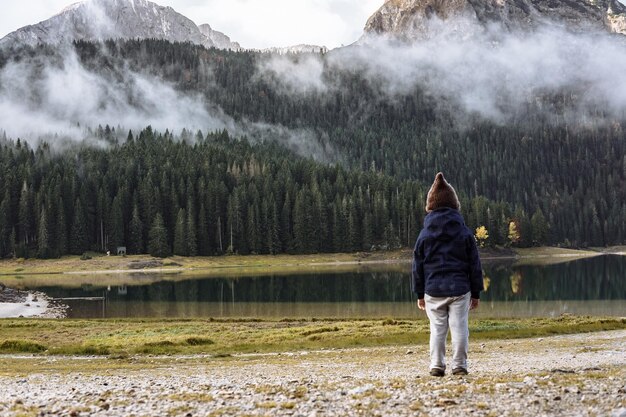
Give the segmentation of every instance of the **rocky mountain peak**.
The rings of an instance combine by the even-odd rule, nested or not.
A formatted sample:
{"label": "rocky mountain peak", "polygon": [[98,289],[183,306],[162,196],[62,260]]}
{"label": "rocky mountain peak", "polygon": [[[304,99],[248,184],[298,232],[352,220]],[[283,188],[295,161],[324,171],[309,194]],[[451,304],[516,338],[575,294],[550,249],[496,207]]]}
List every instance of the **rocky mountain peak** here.
{"label": "rocky mountain peak", "polygon": [[164,7],[147,0],[87,0],[68,6],[56,15],[45,21],[19,29],[0,40],[0,46],[4,47],[19,44],[35,45],[39,43],[58,44],[75,40],[89,40],[149,38],[163,39],[173,42],[190,42],[208,47],[216,47],[226,49],[240,49],[239,44],[232,42],[226,35],[212,30],[204,32],[192,21],[170,7]]}
{"label": "rocky mountain peak", "polygon": [[601,30],[617,33],[626,34],[626,7],[617,0],[389,0],[367,21],[365,28],[366,36],[376,34],[388,35],[407,40],[424,38],[428,36],[428,28],[433,19],[458,26],[448,29],[464,33],[470,29],[466,26],[484,27],[495,24],[511,31],[522,30],[531,30],[545,24],[551,24],[565,27],[569,30]]}
{"label": "rocky mountain peak", "polygon": [[215,30],[211,28],[210,24],[203,24],[198,26],[199,29],[202,34],[213,42],[214,46],[219,49],[226,49],[239,50],[242,48],[238,42],[233,42],[230,37],[221,32]]}

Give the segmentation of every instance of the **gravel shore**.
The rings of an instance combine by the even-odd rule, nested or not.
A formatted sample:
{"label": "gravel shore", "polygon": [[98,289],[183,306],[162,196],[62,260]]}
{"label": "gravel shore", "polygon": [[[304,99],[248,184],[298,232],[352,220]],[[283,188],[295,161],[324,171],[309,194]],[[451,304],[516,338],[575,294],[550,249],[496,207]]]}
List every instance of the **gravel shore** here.
{"label": "gravel shore", "polygon": [[470,343],[470,376],[437,378],[428,376],[428,355],[426,346],[372,348],[259,355],[241,355],[223,358],[204,356],[136,357],[125,358],[0,356],[0,416],[31,415],[104,416],[283,416],[420,416],[424,415],[467,416],[603,416],[626,417],[626,330],[542,338]]}
{"label": "gravel shore", "polygon": [[67,307],[61,303],[54,301],[44,293],[32,291],[22,291],[2,286],[0,289],[0,318],[17,318],[21,317],[42,318],[62,318],[66,316]]}

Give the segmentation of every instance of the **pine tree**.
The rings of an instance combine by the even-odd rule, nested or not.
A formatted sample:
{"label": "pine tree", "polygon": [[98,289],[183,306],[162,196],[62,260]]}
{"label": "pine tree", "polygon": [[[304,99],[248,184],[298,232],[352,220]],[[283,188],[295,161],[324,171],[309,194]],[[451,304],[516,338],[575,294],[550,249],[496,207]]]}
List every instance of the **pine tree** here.
{"label": "pine tree", "polygon": [[280,231],[279,216],[277,207],[276,202],[272,199],[271,207],[269,217],[267,239],[268,237],[268,243],[267,243],[270,254],[274,255],[281,252]]}
{"label": "pine tree", "polygon": [[307,189],[303,189],[297,194],[293,211],[293,224],[295,248],[296,253],[312,253],[316,251],[315,243],[315,239],[313,235],[313,231],[311,207],[311,200]]}
{"label": "pine tree", "polygon": [[207,223],[207,218],[205,206],[204,202],[201,202],[198,217],[198,235],[198,254],[202,256],[208,256],[211,252],[211,246],[210,242],[212,237],[210,233],[210,229]]}
{"label": "pine tree", "polygon": [[7,189],[4,196],[0,204],[0,258],[4,257],[10,253],[10,248],[11,244],[9,238],[10,238],[11,230],[10,197],[9,191]]}
{"label": "pine tree", "polygon": [[247,231],[246,236],[247,238],[248,248],[251,253],[258,254],[259,250],[257,243],[259,239],[258,225],[256,213],[256,207],[251,204],[248,207],[247,225],[246,229]]}
{"label": "pine tree", "polygon": [[10,253],[13,259],[17,257],[18,242],[17,244],[17,235],[16,231],[14,227],[9,238],[10,242]]}
{"label": "pine tree", "polygon": [[362,244],[360,236],[361,232],[361,224],[356,205],[356,203],[352,198],[348,200],[348,209],[347,214],[348,222],[348,251],[355,251],[361,249]]}
{"label": "pine tree", "polygon": [[135,202],[133,209],[131,220],[129,227],[129,253],[135,254],[139,254],[143,253],[143,224],[140,217],[138,207]]}
{"label": "pine tree", "polygon": [[59,197],[57,207],[56,236],[56,245],[58,257],[67,254],[68,250],[67,228],[67,224],[65,214],[65,210],[62,199],[63,198]]}
{"label": "pine tree", "polygon": [[364,213],[362,226],[363,234],[363,249],[368,250],[372,247],[373,243],[372,224],[370,211],[368,210]]}
{"label": "pine tree", "polygon": [[533,240],[535,245],[540,245],[548,243],[549,226],[541,210],[537,208],[537,210],[533,215],[531,219],[532,230]]}
{"label": "pine tree", "polygon": [[109,223],[109,248],[112,253],[116,253],[117,247],[124,246],[124,237],[125,233],[124,228],[124,221],[122,212],[121,201],[119,197],[120,193],[115,197],[111,206],[111,210],[108,225]]}
{"label": "pine tree", "polygon": [[80,198],[77,198],[75,203],[74,212],[74,219],[72,223],[70,237],[71,235],[70,244],[70,253],[76,255],[80,255],[88,250],[88,241],[86,220],[84,210]]}
{"label": "pine tree", "polygon": [[348,227],[344,209],[344,205],[340,199],[339,194],[333,207],[333,250],[336,252],[343,252],[347,250],[348,234]]}
{"label": "pine tree", "polygon": [[31,239],[32,227],[33,210],[32,195],[29,187],[24,180],[19,202],[19,220],[20,240],[20,244],[23,245],[26,251]]}
{"label": "pine tree", "polygon": [[149,235],[148,252],[153,256],[163,258],[170,256],[170,250],[167,241],[167,232],[163,222],[163,218],[159,212],[155,217],[151,228],[150,229]]}
{"label": "pine tree", "polygon": [[393,226],[393,222],[389,221],[387,226],[385,229],[385,241],[389,248],[394,249],[396,249],[400,247],[400,242],[399,237],[398,237],[394,227]]}
{"label": "pine tree", "polygon": [[280,222],[280,239],[282,248],[281,251],[287,252],[291,252],[293,245],[293,239],[292,232],[293,228],[292,217],[291,195],[288,190],[285,195],[285,199],[281,211]]}
{"label": "pine tree", "polygon": [[186,235],[186,225],[185,218],[186,220],[185,210],[181,208],[178,212],[175,225],[174,238],[174,249],[173,251],[174,255],[183,256],[187,256],[188,254],[187,250]]}
{"label": "pine tree", "polygon": [[195,216],[195,212],[192,200],[189,198],[187,204],[185,233],[186,231],[186,243],[187,247],[186,251],[188,256],[197,256],[198,254],[197,232],[196,227]]}
{"label": "pine tree", "polygon": [[38,251],[37,256],[42,259],[46,259],[50,257],[50,253],[48,229],[48,225],[46,213],[45,208],[42,208],[41,213],[39,218],[38,237],[37,241]]}

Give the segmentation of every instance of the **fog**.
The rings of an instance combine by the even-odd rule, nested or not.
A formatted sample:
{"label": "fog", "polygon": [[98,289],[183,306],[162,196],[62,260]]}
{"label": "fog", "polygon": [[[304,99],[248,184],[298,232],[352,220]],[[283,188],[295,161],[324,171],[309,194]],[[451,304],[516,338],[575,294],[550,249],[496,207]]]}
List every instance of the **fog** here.
{"label": "fog", "polygon": [[[336,70],[362,74],[379,89],[385,99],[394,100],[418,87],[445,103],[454,103],[459,121],[467,121],[469,116],[479,115],[497,123],[507,123],[520,117],[529,106],[551,116],[555,122],[584,124],[591,120],[623,119],[626,111],[626,42],[624,36],[601,33],[573,33],[557,27],[549,27],[518,35],[495,27],[474,27],[461,31],[445,28],[468,28],[468,22],[445,22],[431,20],[431,32],[423,40],[410,43],[373,36],[353,46],[338,49],[324,55],[274,56],[259,61],[255,77],[271,83],[281,94],[302,96],[334,93],[345,88],[330,73]],[[235,119],[202,96],[177,91],[174,86],[158,78],[125,69],[109,74],[105,71],[93,72],[83,66],[72,48],[68,48],[53,57],[22,58],[19,62],[11,61],[0,70],[0,127],[10,137],[30,140],[55,135],[64,140],[82,141],[91,139],[88,130],[107,125],[138,130],[150,125],[156,130],[178,132],[183,129],[207,132],[225,129],[235,136],[244,136],[257,140],[277,140],[301,154],[330,162],[339,157],[318,133],[308,129],[289,129],[283,126]],[[571,103],[566,110],[556,109],[539,98],[565,90]]]}
{"label": "fog", "polygon": [[325,161],[332,159],[333,151],[326,146],[320,145],[316,134],[306,129],[289,129],[280,125],[272,125],[244,120],[236,121],[215,104],[208,102],[199,95],[178,93],[174,86],[155,77],[137,73],[126,69],[115,75],[106,76],[86,69],[70,47],[61,52],[61,62],[56,58],[37,58],[8,63],[0,72],[0,129],[5,130],[8,137],[26,139],[31,143],[36,143],[40,140],[55,137],[52,145],[66,144],[70,141],[94,141],[88,130],[107,125],[124,128],[118,134],[125,136],[128,130],[140,130],[149,125],[157,131],[181,132],[183,128],[193,131],[211,132],[225,129],[235,136],[245,136],[253,140],[274,140],[279,141],[295,151]]}
{"label": "fog", "polygon": [[369,37],[356,46],[335,50],[324,56],[310,56],[305,59],[279,55],[259,65],[258,75],[275,84],[276,88],[288,94],[306,94],[332,92],[342,88],[327,76],[329,68],[363,74],[372,82],[381,86],[381,91],[391,100],[411,92],[419,86],[432,95],[454,103],[464,111],[460,116],[476,114],[498,123],[505,123],[515,117],[529,105],[539,106],[544,113],[553,111],[536,99],[545,94],[567,91],[575,104],[552,120],[584,123],[586,118],[600,109],[610,117],[623,117],[626,109],[626,37],[607,33],[574,33],[556,26],[546,26],[533,32],[512,33],[495,26],[485,29],[468,22],[443,22],[433,19],[428,24],[429,30],[422,40],[409,43],[382,37]]}

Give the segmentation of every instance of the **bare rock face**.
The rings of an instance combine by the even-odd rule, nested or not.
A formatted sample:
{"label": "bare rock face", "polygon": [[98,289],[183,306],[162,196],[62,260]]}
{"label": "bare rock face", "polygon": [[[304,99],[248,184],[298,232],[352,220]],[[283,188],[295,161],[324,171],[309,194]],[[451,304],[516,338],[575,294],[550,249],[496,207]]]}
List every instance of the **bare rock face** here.
{"label": "bare rock face", "polygon": [[221,32],[212,29],[209,24],[203,24],[198,27],[202,34],[211,41],[216,48],[221,49],[225,49],[240,50],[241,48],[240,44],[236,42],[231,41],[230,37]]}
{"label": "bare rock face", "polygon": [[142,39],[148,38],[163,39],[173,42],[190,42],[208,47],[229,48],[239,48],[238,44],[230,42],[228,37],[218,32],[206,34],[192,21],[169,7],[160,6],[147,0],[87,0],[70,6],[51,18],[37,24],[24,27],[8,35],[0,41],[0,46],[9,46],[19,44],[35,45],[41,43],[58,44],[75,40],[133,39],[137,38]]}
{"label": "bare rock face", "polygon": [[473,30],[495,24],[511,31],[531,30],[545,24],[561,26],[573,31],[586,30],[607,31],[615,33],[626,34],[626,6],[616,0],[389,0],[367,21],[365,28],[365,35],[387,35],[406,40],[412,40],[428,37],[428,31],[433,21],[445,22],[447,31],[457,32],[463,35],[471,35]]}

